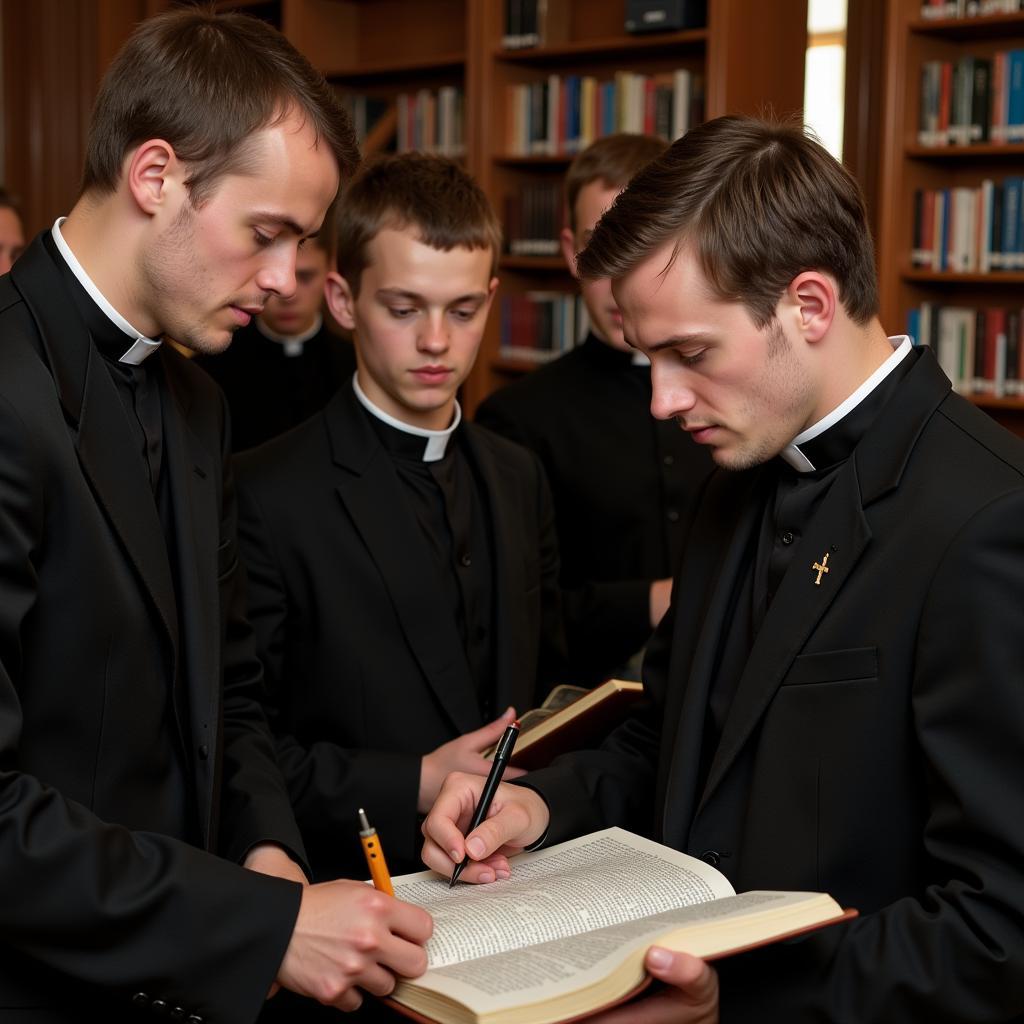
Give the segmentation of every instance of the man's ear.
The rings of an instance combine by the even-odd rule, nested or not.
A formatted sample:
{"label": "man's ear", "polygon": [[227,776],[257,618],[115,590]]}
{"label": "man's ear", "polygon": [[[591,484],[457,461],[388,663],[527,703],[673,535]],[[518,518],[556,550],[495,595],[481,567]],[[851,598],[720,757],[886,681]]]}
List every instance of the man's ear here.
{"label": "man's ear", "polygon": [[828,332],[836,315],[838,304],[837,286],[831,276],[818,271],[805,271],[792,280],[786,291],[786,297],[797,318],[798,329],[807,342],[819,342]]}
{"label": "man's ear", "polygon": [[124,177],[129,191],[140,210],[147,214],[154,215],[163,207],[167,207],[174,193],[185,187],[182,178],[183,167],[170,144],[160,138],[143,142],[129,157]]}
{"label": "man's ear", "polygon": [[346,279],[335,271],[330,271],[325,282],[325,296],[328,307],[332,315],[339,324],[347,330],[355,330],[355,299]]}
{"label": "man's ear", "polygon": [[563,227],[560,233],[559,240],[563,257],[571,274],[578,279],[578,275],[576,267],[576,257],[577,253],[575,237],[573,231],[567,227]]}

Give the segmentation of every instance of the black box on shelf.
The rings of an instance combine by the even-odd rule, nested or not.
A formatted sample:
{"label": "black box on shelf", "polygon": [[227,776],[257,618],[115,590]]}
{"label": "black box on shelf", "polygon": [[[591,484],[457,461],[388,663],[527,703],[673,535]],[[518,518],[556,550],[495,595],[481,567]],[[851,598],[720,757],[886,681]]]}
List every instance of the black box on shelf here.
{"label": "black box on shelf", "polygon": [[704,27],[706,23],[706,0],[626,0],[625,28],[627,32],[636,33],[659,31],[668,31]]}

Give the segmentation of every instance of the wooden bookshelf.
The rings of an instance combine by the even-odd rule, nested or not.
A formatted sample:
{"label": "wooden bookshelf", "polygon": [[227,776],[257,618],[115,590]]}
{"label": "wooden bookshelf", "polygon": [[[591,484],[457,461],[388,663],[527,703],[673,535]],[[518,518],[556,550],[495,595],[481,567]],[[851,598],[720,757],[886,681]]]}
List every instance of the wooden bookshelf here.
{"label": "wooden bookshelf", "polygon": [[[928,60],[956,61],[963,57],[992,57],[998,51],[1024,47],[1024,14],[1004,14],[955,19],[928,20],[920,18],[921,0],[891,0],[888,6],[886,32],[886,65],[888,73],[885,96],[877,249],[880,279],[881,316],[890,333],[905,331],[909,311],[924,302],[971,307],[1024,306],[1019,298],[1024,279],[1023,271],[939,272],[910,265],[914,230],[914,195],[916,189],[977,188],[985,178],[999,181],[1011,175],[1024,174],[1024,144],[995,142],[931,147],[919,144],[918,131],[921,106],[921,68]],[[967,396],[1017,433],[1024,435],[1024,399]]]}

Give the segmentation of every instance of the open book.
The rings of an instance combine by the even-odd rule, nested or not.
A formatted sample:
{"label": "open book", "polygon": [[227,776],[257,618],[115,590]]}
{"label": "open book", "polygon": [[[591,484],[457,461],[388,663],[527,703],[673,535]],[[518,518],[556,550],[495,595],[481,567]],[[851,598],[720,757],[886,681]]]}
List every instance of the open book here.
{"label": "open book", "polygon": [[520,716],[521,732],[509,763],[513,766],[533,770],[544,767],[560,753],[599,744],[622,719],[628,709],[643,696],[643,688],[640,682],[610,679],[590,690],[570,685],[559,685],[554,688],[539,708],[529,710]]}
{"label": "open book", "polygon": [[429,971],[414,981],[400,981],[389,1002],[411,1017],[450,1024],[549,1024],[585,1016],[623,1000],[645,986],[644,953],[654,944],[712,959],[849,917],[829,895],[817,893],[751,892],[737,896],[726,878],[704,862],[615,827],[513,859],[511,879],[484,885],[459,884],[449,891],[447,879],[429,871],[393,878],[396,897],[428,909],[435,921],[434,934],[427,944]]}

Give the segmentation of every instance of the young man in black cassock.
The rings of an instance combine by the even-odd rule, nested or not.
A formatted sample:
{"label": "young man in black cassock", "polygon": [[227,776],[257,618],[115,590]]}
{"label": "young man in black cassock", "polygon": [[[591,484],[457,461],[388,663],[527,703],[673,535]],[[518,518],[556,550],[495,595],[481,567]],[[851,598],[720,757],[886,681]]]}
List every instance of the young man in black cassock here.
{"label": "young man in black cassock", "polygon": [[474,363],[495,289],[500,229],[483,193],[454,162],[409,153],[366,166],[341,197],[337,228],[338,271],[328,275],[327,299],[335,318],[354,335],[359,368],[323,411],[301,427],[237,459],[242,551],[249,570],[250,616],[264,663],[278,754],[317,879],[365,871],[354,814],[362,806],[381,836],[392,871],[413,870],[420,845],[418,825],[449,770],[488,772],[481,752],[500,736],[512,713],[535,705],[564,669],[553,514],[542,467],[533,453],[464,421],[455,393]]}

